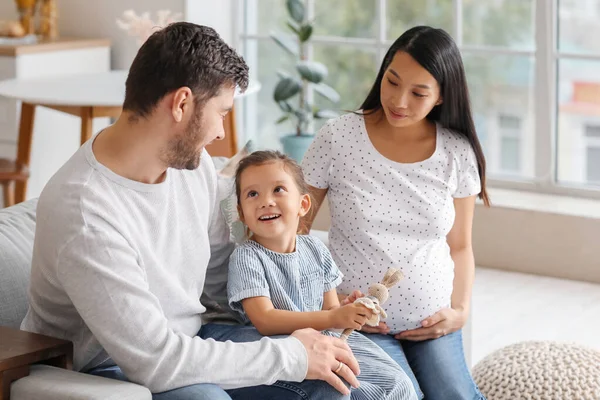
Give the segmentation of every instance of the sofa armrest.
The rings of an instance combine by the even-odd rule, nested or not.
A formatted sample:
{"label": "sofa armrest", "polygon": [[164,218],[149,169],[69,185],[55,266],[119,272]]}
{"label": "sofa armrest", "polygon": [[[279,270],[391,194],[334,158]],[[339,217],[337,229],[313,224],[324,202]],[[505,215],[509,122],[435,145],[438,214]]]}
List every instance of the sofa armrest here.
{"label": "sofa armrest", "polygon": [[37,363],[43,363],[66,369],[72,369],[73,344],[68,341],[6,327],[0,325],[0,400],[8,400],[10,396],[10,389],[12,382],[22,378],[28,375],[30,371],[30,366]]}
{"label": "sofa armrest", "polygon": [[310,235],[318,238],[323,241],[326,246],[329,246],[328,233],[329,232],[320,230],[313,229],[310,231]]}
{"label": "sofa armrest", "polygon": [[0,372],[37,363],[45,363],[68,369],[72,368],[73,347],[71,342],[39,334],[19,330],[7,327],[0,326],[0,361]]}
{"label": "sofa armrest", "polygon": [[35,365],[30,367],[30,375],[14,382],[11,387],[11,400],[37,399],[54,400],[118,400],[151,400],[152,396],[150,391],[145,387],[132,383],[81,373],[45,365]]}

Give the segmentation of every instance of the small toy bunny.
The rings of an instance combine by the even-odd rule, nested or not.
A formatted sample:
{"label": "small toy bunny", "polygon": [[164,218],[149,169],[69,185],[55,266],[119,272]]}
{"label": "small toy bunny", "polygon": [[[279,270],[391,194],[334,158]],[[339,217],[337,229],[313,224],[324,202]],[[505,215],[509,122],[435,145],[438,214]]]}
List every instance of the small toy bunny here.
{"label": "small toy bunny", "polygon": [[[368,295],[357,299],[353,302],[360,304],[373,311],[372,317],[365,323],[370,326],[378,326],[381,318],[382,317],[386,319],[387,315],[381,305],[387,301],[389,297],[389,289],[397,284],[404,276],[398,269],[390,268],[386,273],[380,284],[376,283],[370,286],[368,290]],[[344,330],[340,337],[342,340],[346,341],[349,336],[353,331],[353,329],[349,328]]]}

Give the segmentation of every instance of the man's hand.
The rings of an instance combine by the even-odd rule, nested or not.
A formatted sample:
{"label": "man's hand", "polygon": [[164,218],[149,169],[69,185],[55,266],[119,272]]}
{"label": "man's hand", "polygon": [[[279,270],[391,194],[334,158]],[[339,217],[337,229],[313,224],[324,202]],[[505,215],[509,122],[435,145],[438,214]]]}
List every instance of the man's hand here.
{"label": "man's hand", "polygon": [[294,332],[292,336],[300,340],[306,349],[308,356],[308,370],[306,379],[319,379],[327,382],[344,395],[348,395],[351,392],[340,378],[345,379],[352,387],[356,388],[360,385],[356,377],[360,372],[358,363],[347,343],[338,338],[324,335],[312,329],[302,329]]}
{"label": "man's hand", "polygon": [[372,311],[360,304],[355,304],[353,303],[330,310],[331,322],[332,329],[345,329],[349,328],[357,330],[360,330],[365,323],[372,315]]}
{"label": "man's hand", "polygon": [[422,323],[422,328],[420,328],[404,331],[396,335],[395,338],[400,340],[421,341],[431,339],[436,339],[440,337],[456,331],[462,328],[467,320],[468,314],[465,310],[459,309],[446,308],[441,310],[432,316],[426,319]]}

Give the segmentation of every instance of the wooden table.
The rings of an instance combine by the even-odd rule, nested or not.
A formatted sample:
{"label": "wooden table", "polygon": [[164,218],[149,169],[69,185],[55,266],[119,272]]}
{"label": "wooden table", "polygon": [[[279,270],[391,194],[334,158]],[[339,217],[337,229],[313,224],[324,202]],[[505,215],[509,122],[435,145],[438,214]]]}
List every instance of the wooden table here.
{"label": "wooden table", "polygon": [[10,386],[12,382],[28,375],[32,364],[41,363],[55,366],[61,368],[72,369],[73,345],[68,341],[0,326],[0,400],[8,399],[10,394]]}
{"label": "wooden table", "polygon": [[[0,95],[22,101],[21,113],[18,136],[17,155],[17,163],[26,166],[30,164],[31,148],[36,107],[41,106],[76,116],[81,118],[80,143],[85,143],[92,135],[92,120],[97,117],[110,117],[115,118],[120,115],[125,95],[125,82],[128,71],[123,70],[109,71],[111,72],[75,75],[65,75],[35,79],[13,79],[0,82]],[[235,114],[233,109],[228,115],[225,122],[226,138],[222,141],[216,141],[207,150],[213,155],[230,157],[237,152],[237,141],[235,125]],[[15,189],[15,203],[23,202],[26,197],[26,181],[16,182]],[[245,93],[236,95],[236,99],[260,90],[260,84],[256,81],[251,81]]]}

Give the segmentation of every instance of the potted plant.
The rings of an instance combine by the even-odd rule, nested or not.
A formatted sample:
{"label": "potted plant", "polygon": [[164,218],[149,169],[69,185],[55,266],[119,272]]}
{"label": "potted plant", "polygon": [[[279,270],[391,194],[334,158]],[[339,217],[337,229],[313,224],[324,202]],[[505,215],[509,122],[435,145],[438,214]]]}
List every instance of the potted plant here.
{"label": "potted plant", "polygon": [[314,119],[327,119],[336,117],[337,113],[333,111],[316,107],[309,94],[310,87],[317,93],[333,103],[339,102],[339,94],[332,88],[323,82],[328,73],[326,66],[321,63],[307,60],[306,48],[313,32],[313,23],[307,20],[305,7],[302,0],[287,0],[286,4],[289,17],[286,25],[293,34],[284,36],[271,33],[273,40],[296,59],[296,74],[291,74],[284,71],[278,71],[279,81],[274,89],[273,98],[285,115],[277,120],[277,124],[290,120],[295,128],[295,132],[285,136],[281,139],[285,153],[299,162],[313,140],[314,132],[310,132]]}

